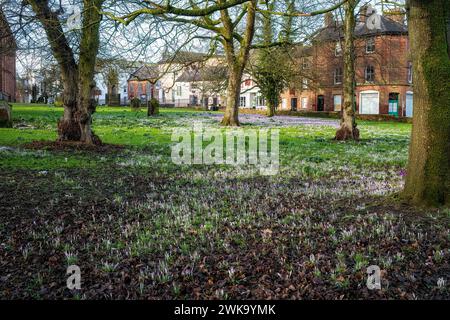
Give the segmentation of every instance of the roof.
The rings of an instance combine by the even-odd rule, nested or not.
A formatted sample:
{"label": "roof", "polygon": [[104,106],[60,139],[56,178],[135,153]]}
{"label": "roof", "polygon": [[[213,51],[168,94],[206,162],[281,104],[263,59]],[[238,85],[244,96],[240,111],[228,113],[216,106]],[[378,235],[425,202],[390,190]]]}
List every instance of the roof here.
{"label": "roof", "polygon": [[153,82],[151,81],[156,81],[159,77],[159,71],[158,66],[154,65],[143,65],[140,67],[135,71],[131,74],[129,80],[148,81]]}
{"label": "roof", "polygon": [[194,68],[190,68],[184,71],[181,76],[176,79],[177,82],[185,82],[208,81],[219,81],[227,77],[227,68],[224,66],[214,66],[212,67],[205,67],[200,69]]}
{"label": "roof", "polygon": [[[357,22],[355,28],[355,37],[363,37],[376,35],[389,34],[405,35],[409,32],[407,26],[393,20],[385,16],[380,15],[380,29],[371,30],[367,28],[366,22]],[[319,30],[314,38],[314,41],[331,41],[340,39],[344,36],[342,23],[338,25],[333,25],[325,27]]]}
{"label": "roof", "polygon": [[185,64],[204,61],[214,57],[221,57],[218,55],[213,55],[206,53],[195,52],[185,51],[177,51],[176,53],[172,54],[165,54],[159,63],[161,64],[168,63],[174,63]]}
{"label": "roof", "polygon": [[307,57],[312,55],[313,51],[311,46],[300,43],[292,46],[291,51],[292,55],[297,58]]}

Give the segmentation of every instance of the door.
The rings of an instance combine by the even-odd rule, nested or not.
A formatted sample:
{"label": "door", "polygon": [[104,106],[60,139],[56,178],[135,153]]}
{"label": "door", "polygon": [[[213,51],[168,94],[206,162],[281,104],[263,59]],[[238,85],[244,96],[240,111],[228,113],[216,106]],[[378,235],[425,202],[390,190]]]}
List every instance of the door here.
{"label": "door", "polygon": [[334,107],[334,111],[341,111],[342,105],[342,96],[340,95],[334,95],[333,99]]}
{"label": "door", "polygon": [[399,113],[398,111],[399,99],[399,94],[397,93],[389,93],[389,107],[388,111],[389,115],[393,115],[397,117],[398,117]]}
{"label": "door", "polygon": [[408,117],[412,118],[413,116],[413,93],[411,92],[407,92],[406,95],[406,117]]}
{"label": "door", "polygon": [[319,95],[317,99],[317,111],[324,111],[324,97],[323,95]]}
{"label": "door", "polygon": [[291,111],[297,111],[297,107],[298,99],[296,98],[291,98]]}
{"label": "door", "polygon": [[379,114],[379,96],[378,92],[374,91],[376,92],[361,92],[360,95],[360,108],[359,113],[362,114]]}

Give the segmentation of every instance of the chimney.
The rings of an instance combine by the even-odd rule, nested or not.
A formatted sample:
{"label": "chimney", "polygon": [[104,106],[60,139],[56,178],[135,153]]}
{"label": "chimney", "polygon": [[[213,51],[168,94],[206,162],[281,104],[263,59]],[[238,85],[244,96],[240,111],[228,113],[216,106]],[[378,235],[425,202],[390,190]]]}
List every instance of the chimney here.
{"label": "chimney", "polygon": [[358,15],[358,21],[362,23],[365,23],[367,19],[371,13],[371,7],[370,9],[368,5],[363,5],[360,9]]}
{"label": "chimney", "polygon": [[389,10],[385,10],[385,12],[383,13],[386,17],[403,25],[405,24],[405,13],[402,9],[398,8],[396,8]]}
{"label": "chimney", "polygon": [[325,14],[324,21],[324,27],[330,27],[334,25],[334,17],[332,13],[333,12],[328,12]]}

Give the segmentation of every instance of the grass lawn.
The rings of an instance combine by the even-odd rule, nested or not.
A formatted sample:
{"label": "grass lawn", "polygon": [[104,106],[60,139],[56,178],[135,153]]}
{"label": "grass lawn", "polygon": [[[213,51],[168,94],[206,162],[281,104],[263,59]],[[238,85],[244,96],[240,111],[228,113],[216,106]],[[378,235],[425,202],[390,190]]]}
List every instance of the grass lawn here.
{"label": "grass lawn", "polygon": [[[162,109],[160,116],[148,118],[145,111],[133,112],[128,109],[100,107],[94,117],[94,130],[105,143],[123,145],[121,149],[98,151],[37,149],[28,147],[32,141],[56,139],[56,123],[63,109],[40,106],[14,105],[13,110],[14,128],[0,130],[0,298],[61,298],[74,299],[97,298],[261,299],[356,298],[384,299],[449,298],[450,210],[415,209],[398,201],[397,196],[403,185],[411,125],[403,123],[359,122],[362,140],[357,143],[339,143],[331,141],[336,129],[328,123],[284,125],[270,120],[262,124],[249,116],[244,128],[276,127],[280,129],[280,172],[273,176],[262,176],[251,166],[173,165],[171,158],[171,134],[174,127],[188,127],[200,119],[206,125],[219,128],[217,114],[185,109]],[[67,265],[80,265],[82,276],[82,290],[72,292],[66,288]],[[366,267],[377,264],[381,269],[382,290],[367,290]]]}

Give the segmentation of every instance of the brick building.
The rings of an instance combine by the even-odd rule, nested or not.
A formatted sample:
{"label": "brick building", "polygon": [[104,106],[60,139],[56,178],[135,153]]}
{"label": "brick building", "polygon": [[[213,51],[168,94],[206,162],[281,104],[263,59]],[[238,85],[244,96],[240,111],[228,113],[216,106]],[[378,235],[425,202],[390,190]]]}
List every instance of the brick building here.
{"label": "brick building", "polygon": [[[362,7],[355,30],[356,109],[359,114],[389,114],[397,116],[412,116],[412,65],[408,59],[408,32],[403,20],[404,16],[400,14],[380,16],[373,12],[368,12],[368,7]],[[303,48],[299,59],[303,59],[302,67],[305,75],[301,84],[283,93],[281,109],[290,110],[321,111],[341,111],[342,97],[343,64],[342,49],[343,34],[342,25],[336,22],[330,13],[325,20],[325,26],[321,29],[317,33],[308,49]],[[367,18],[376,23],[375,28],[369,29]]]}
{"label": "brick building", "polygon": [[156,65],[143,65],[131,74],[128,80],[128,96],[130,100],[136,97],[140,99],[144,103],[148,101],[153,98],[156,98],[155,94],[156,92],[156,84],[160,76],[158,66]]}
{"label": "brick building", "polygon": [[5,100],[11,102],[15,102],[16,90],[16,46],[15,41],[8,23],[3,13],[0,8],[0,100]]}

